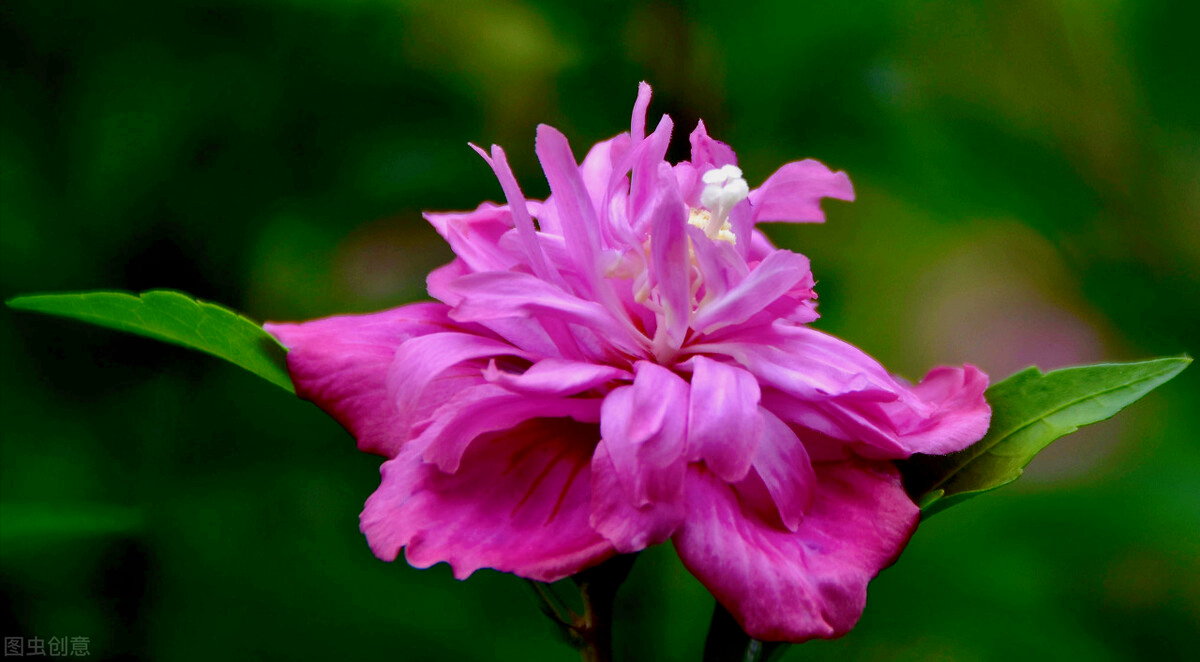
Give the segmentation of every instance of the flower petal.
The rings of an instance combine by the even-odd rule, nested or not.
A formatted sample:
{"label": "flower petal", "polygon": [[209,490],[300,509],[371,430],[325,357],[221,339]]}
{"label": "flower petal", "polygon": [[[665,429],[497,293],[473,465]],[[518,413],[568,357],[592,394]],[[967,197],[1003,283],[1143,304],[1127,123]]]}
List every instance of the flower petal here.
{"label": "flower petal", "polygon": [[430,417],[429,424],[415,441],[421,441],[425,449],[424,460],[435,464],[444,472],[453,473],[457,471],[464,454],[475,440],[486,433],[510,429],[525,421],[536,418],[569,417],[580,422],[595,423],[599,421],[601,399],[531,397],[512,393],[506,389],[490,384],[481,384],[460,391],[446,400]]}
{"label": "flower petal", "polygon": [[715,338],[708,342],[689,346],[690,350],[698,353],[721,354],[730,356],[756,376],[763,386],[772,386],[785,393],[802,399],[819,400],[835,395],[852,395],[863,400],[890,401],[900,397],[896,382],[879,363],[854,346],[809,327],[773,325],[738,331],[730,340]]}
{"label": "flower petal", "polygon": [[763,431],[763,420],[759,412],[760,388],[754,377],[742,368],[721,363],[703,356],[691,358],[693,369],[690,392],[688,418],[688,461],[703,461],[710,471],[727,482],[740,481],[750,469]]}
{"label": "flower petal", "polygon": [[921,383],[914,387],[897,383],[897,388],[907,396],[891,402],[875,403],[837,398],[821,407],[842,425],[846,438],[856,441],[855,450],[867,457],[894,459],[907,458],[914,453],[943,454],[958,451],[981,439],[989,426],[991,409],[983,397],[989,380],[986,375],[973,366],[968,365],[961,368],[941,367],[933,369]]}
{"label": "flower petal", "polygon": [[574,395],[619,379],[631,380],[633,376],[630,372],[616,367],[592,363],[554,359],[542,359],[521,374],[500,371],[493,362],[483,374],[488,382],[499,385],[512,392],[525,395],[546,396],[565,396]]}
{"label": "flower petal", "polygon": [[523,195],[508,163],[503,149],[493,144],[491,156],[475,145],[470,145],[492,168],[508,201],[513,221],[533,272],[542,278],[561,285],[562,281],[561,276],[548,265],[536,237],[536,229],[527,208],[527,201]]}
{"label": "flower petal", "polygon": [[515,272],[488,272],[463,276],[447,286],[463,298],[450,314],[453,319],[461,321],[485,321],[513,317],[547,316],[591,328],[600,334],[612,345],[630,353],[640,353],[648,342],[641,342],[613,317],[605,306],[570,294],[531,274]]}
{"label": "flower petal", "polygon": [[805,446],[789,426],[765,408],[760,408],[760,414],[764,424],[761,442],[758,444],[753,461],[753,468],[761,479],[776,506],[780,520],[789,531],[796,531],[813,502],[813,494],[817,481]]}
{"label": "flower petal", "polygon": [[849,201],[854,200],[854,192],[848,176],[842,171],[834,172],[815,160],[808,159],[786,164],[769,177],[760,187],[750,192],[749,197],[753,213],[753,222],[781,221],[800,222],[824,222],[825,217],[820,205],[820,199],[826,197]]}
{"label": "flower petal", "polygon": [[612,184],[614,163],[622,158],[629,146],[628,137],[621,135],[609,140],[598,143],[589,150],[579,167],[580,174],[594,206],[598,209],[602,209],[605,201],[611,193],[610,188]]}
{"label": "flower petal", "polygon": [[543,124],[538,126],[535,150],[544,171],[552,193],[554,206],[566,240],[575,262],[581,272],[595,288],[598,277],[597,258],[600,250],[599,225],[594,206],[565,135],[553,128]]}
{"label": "flower petal", "polygon": [[361,451],[393,457],[410,434],[388,390],[387,375],[398,347],[413,338],[444,332],[458,326],[447,317],[448,306],[424,302],[368,315],[337,316],[298,324],[266,323],[263,327],[289,349],[287,360],[290,374],[300,397],[313,402],[336,419],[355,437]]}
{"label": "flower petal", "polygon": [[708,170],[731,164],[735,166],[737,162],[735,153],[727,144],[709,137],[703,121],[699,121],[689,138],[691,145],[691,164],[702,174]]}
{"label": "flower petal", "polygon": [[671,168],[664,160],[669,145],[673,124],[669,117],[664,115],[653,133],[635,147],[631,154],[633,161],[631,171],[629,201],[631,222],[642,238],[647,230],[653,235],[652,219],[657,216],[657,208],[664,193],[679,194],[673,186],[671,190],[663,188],[676,183],[672,172],[670,176],[671,182],[665,181],[662,167]]}
{"label": "flower petal", "polygon": [[472,212],[427,213],[423,215],[447,242],[459,258],[473,271],[507,270],[517,264],[518,259],[501,247],[501,237],[513,229],[512,213],[507,206],[499,206],[485,202]]}
{"label": "flower petal", "polygon": [[469,360],[507,355],[530,359],[530,355],[504,342],[471,333],[455,332],[439,332],[425,335],[407,340],[395,351],[386,376],[389,396],[401,415],[402,424],[409,428],[420,420],[419,412],[429,409],[421,404],[427,388],[440,376],[452,367]]}
{"label": "flower petal", "polygon": [[683,481],[686,470],[686,423],[688,388],[683,379],[663,367],[645,361],[636,363],[634,385],[616,388],[606,396],[601,411],[601,440],[592,463],[594,485],[590,523],[622,552],[630,552],[664,541],[675,530],[682,518]]}
{"label": "flower petal", "polygon": [[534,419],[505,432],[491,434],[484,443],[472,444],[456,473],[448,474],[421,460],[423,449],[414,443],[383,466],[381,487],[368,499],[361,517],[361,527],[377,557],[391,562],[405,545],[408,563],[423,569],[443,561],[450,564],[456,577],[462,580],[478,569],[486,567],[547,583],[569,576],[611,557],[616,550],[590,527],[591,455],[598,432],[596,427],[563,419]]}
{"label": "flower petal", "polygon": [[761,640],[799,642],[814,638],[833,638],[846,633],[856,622],[864,608],[868,581],[895,560],[916,527],[920,511],[904,493],[897,470],[888,462],[852,461],[818,464],[814,504],[795,533],[771,526],[743,508],[734,489],[709,472],[693,467],[687,481],[688,517],[673,538],[682,563],[707,587],[750,636]]}
{"label": "flower petal", "polygon": [[634,385],[616,388],[605,397],[601,413],[601,435],[631,503],[639,507],[660,500],[673,498],[682,483],[683,471],[686,462],[688,387],[685,381],[666,368],[646,361],[636,363]]}
{"label": "flower petal", "polygon": [[809,275],[809,261],[804,255],[784,250],[780,250],[771,254],[753,269],[746,278],[719,296],[700,307],[692,318],[692,327],[699,332],[710,333],[724,327],[744,322],[789,292]]}
{"label": "flower petal", "polygon": [[662,308],[662,318],[655,332],[654,345],[655,353],[661,357],[672,355],[681,345],[689,326],[692,298],[690,286],[691,261],[689,257],[687,235],[684,229],[688,226],[684,203],[678,192],[670,166],[663,163],[659,169],[658,198],[653,207],[650,224],[652,242],[650,246],[652,274]]}
{"label": "flower petal", "polygon": [[[911,389],[918,398],[933,409],[924,419],[910,418],[907,424],[899,425],[903,431],[903,442],[906,450],[914,453],[943,454],[959,451],[982,438],[990,425],[991,409],[984,397],[988,382],[988,376],[974,366],[969,364],[960,367],[938,367],[930,371],[920,383]],[[900,403],[886,403],[881,406],[896,420],[900,414],[895,409]]]}
{"label": "flower petal", "polygon": [[631,118],[631,136],[635,142],[639,142],[644,138],[645,132],[646,120],[648,107],[651,99],[651,88],[645,81],[639,83],[637,96],[633,108]]}
{"label": "flower petal", "polygon": [[[606,539],[621,553],[632,553],[666,541],[676,531],[683,520],[685,512],[682,470],[677,480],[669,475],[667,482],[658,485],[654,500],[641,506],[635,505],[628,496],[628,488],[620,470],[614,465],[607,441],[602,441],[597,447],[591,464],[592,492],[589,523],[592,528]],[[670,486],[671,492],[662,488]]]}
{"label": "flower petal", "polygon": [[745,279],[749,274],[749,266],[735,248],[725,241],[711,241],[701,228],[689,225],[687,229],[696,264],[701,276],[704,293],[699,306],[701,309],[713,301],[721,298],[734,286]]}

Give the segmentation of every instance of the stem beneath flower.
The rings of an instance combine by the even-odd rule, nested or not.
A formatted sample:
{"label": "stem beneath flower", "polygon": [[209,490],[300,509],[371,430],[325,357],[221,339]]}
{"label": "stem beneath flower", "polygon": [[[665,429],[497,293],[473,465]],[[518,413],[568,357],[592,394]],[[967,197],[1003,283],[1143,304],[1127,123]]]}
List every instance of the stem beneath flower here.
{"label": "stem beneath flower", "polygon": [[776,642],[765,642],[754,639],[745,633],[731,614],[718,602],[715,606],[706,641],[703,662],[768,662],[777,658],[788,648],[788,644]]}
{"label": "stem beneath flower", "polygon": [[573,578],[579,587],[584,606],[584,614],[578,619],[574,628],[581,641],[581,658],[583,662],[613,662],[612,629],[613,607],[617,591],[631,570],[636,554],[615,556],[596,567],[577,573]]}

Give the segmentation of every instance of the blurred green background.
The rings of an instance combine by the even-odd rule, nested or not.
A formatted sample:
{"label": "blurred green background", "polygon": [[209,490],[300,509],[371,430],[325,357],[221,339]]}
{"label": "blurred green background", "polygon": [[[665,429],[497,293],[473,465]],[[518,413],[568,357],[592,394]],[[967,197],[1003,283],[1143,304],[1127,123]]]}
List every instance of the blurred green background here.
{"label": "blurred green background", "polygon": [[[675,158],[686,158],[684,134],[703,116],[713,135],[732,143],[753,186],[786,161],[811,156],[852,175],[859,201],[827,204],[828,224],[771,228],[777,242],[811,256],[824,315],[817,325],[861,345],[898,373],[917,378],[934,363],[974,362],[999,379],[1021,367],[1142,358],[1200,350],[1200,86],[1196,85],[1196,3],[1175,1],[583,3],[539,1],[213,0],[94,2],[7,0],[0,9],[0,295],[64,290],[178,288],[273,321],[373,310],[423,298],[425,273],[451,256],[419,211],[471,208],[501,191],[467,141],[505,145],[527,194],[546,194],[533,154],[534,125],[546,121],[571,136],[576,152],[625,129],[639,79],[655,86],[652,117],[669,111],[677,122]],[[488,571],[457,583],[444,565],[424,572],[375,560],[358,531],[357,514],[378,480],[378,458],[357,453],[350,437],[316,408],[213,358],[83,325],[0,309],[0,593],[5,637],[87,636],[96,660],[573,660],[520,580]],[[1015,485],[930,519],[898,563],[875,582],[859,628],[841,640],[793,648],[788,660],[1182,660],[1200,648],[1200,369],[1192,368],[1121,416],[1058,442]],[[698,660],[712,600],[665,546],[644,554],[620,598],[617,637],[623,660]]]}

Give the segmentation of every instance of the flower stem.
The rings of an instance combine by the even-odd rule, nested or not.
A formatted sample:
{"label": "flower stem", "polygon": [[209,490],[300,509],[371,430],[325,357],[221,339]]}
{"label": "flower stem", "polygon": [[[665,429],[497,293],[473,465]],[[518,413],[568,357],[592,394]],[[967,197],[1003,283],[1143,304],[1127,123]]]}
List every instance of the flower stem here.
{"label": "flower stem", "polygon": [[613,607],[617,591],[630,572],[636,556],[635,554],[616,556],[595,567],[576,574],[573,578],[579,587],[584,607],[584,614],[578,619],[574,628],[581,642],[581,658],[583,662],[613,662],[612,631]]}
{"label": "flower stem", "polygon": [[777,658],[787,649],[788,643],[764,642],[752,638],[743,631],[734,618],[721,604],[716,603],[705,644],[703,662],[768,662]]}

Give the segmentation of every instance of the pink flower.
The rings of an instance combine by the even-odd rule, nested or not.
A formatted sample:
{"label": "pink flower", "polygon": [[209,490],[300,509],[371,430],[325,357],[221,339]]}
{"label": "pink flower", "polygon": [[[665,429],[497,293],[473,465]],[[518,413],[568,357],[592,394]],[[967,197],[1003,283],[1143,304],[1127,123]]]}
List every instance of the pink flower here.
{"label": "pink flower", "polygon": [[867,582],[896,558],[917,525],[918,509],[905,494],[892,459],[961,449],[982,437],[989,423],[985,375],[972,366],[935,368],[915,387],[899,380],[857,348],[806,325],[818,317],[808,258],[776,247],[754,226],[763,221],[822,222],[821,198],[854,199],[849,179],[813,160],[788,163],[751,191],[729,146],[708,137],[702,123],[691,134],[692,160],[672,165],[664,160],[673,124],[667,116],[645,136],[649,86],[640,86],[630,131],[594,146],[580,166],[562,133],[539,125],[535,147],[552,192],[542,203],[524,198],[499,146],[480,153],[496,172],[508,205],[483,204],[473,212],[426,215],[458,257],[428,276],[428,293],[437,300],[373,314],[267,326],[290,350],[289,365],[298,393],[334,416],[357,438],[359,449],[385,456],[381,485],[366,503],[360,524],[376,556],[393,561],[402,549],[413,567],[448,562],[460,579],[485,566],[540,581],[555,581],[611,558],[672,539],[683,562],[754,638],[792,641],[847,633],[863,612]]}

